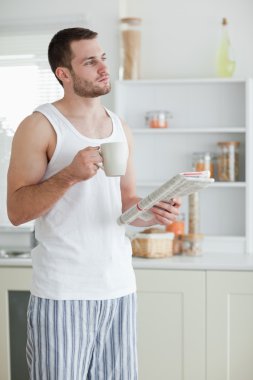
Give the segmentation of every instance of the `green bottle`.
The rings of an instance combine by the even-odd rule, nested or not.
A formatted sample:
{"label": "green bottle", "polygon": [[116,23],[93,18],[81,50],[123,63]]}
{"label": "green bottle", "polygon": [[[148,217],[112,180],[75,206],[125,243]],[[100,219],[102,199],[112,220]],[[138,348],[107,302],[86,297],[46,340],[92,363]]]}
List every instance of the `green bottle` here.
{"label": "green bottle", "polygon": [[221,77],[232,77],[235,71],[236,65],[236,63],[231,54],[231,47],[228,30],[228,23],[226,18],[222,18],[222,34],[219,48],[217,54],[217,58],[216,67],[217,75]]}

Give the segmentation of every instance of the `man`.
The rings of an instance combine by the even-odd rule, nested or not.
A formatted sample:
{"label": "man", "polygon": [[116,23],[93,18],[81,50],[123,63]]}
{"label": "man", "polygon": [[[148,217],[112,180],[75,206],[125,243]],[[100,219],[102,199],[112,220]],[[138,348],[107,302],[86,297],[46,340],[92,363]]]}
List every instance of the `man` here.
{"label": "man", "polygon": [[[131,261],[131,244],[125,236],[125,228],[117,224],[117,219],[121,213],[140,199],[136,196],[132,154],[132,139],[129,129],[116,115],[103,107],[99,97],[110,92],[110,82],[105,55],[98,42],[96,33],[84,28],[70,28],[58,32],[49,43],[48,57],[52,70],[64,89],[64,97],[53,103],[40,106],[20,124],[14,137],[8,177],[8,213],[11,221],[15,226],[36,218],[35,230],[38,244],[32,252],[33,276],[28,315],[27,359],[31,379],[72,380],[94,379],[137,380],[135,305],[135,279]],[[99,144],[114,141],[128,141],[129,155],[126,174],[122,177],[108,178],[99,167],[102,161],[99,151]],[[143,226],[158,224],[166,225],[175,219],[181,201],[175,198],[174,206],[161,202],[152,208],[154,218],[147,223],[136,219],[132,225]]]}

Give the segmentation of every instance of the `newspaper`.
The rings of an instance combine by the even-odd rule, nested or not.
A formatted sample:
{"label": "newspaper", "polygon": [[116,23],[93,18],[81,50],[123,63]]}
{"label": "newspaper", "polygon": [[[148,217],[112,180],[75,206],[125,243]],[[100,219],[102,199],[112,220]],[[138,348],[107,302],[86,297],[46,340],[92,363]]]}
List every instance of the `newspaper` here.
{"label": "newspaper", "polygon": [[138,218],[147,221],[151,219],[154,215],[149,209],[153,207],[158,201],[172,202],[172,198],[186,196],[190,194],[198,191],[208,186],[214,182],[214,178],[210,178],[210,171],[201,171],[199,172],[188,172],[180,173],[176,175],[142,199],[136,204],[124,212],[118,219],[118,224],[128,224]]}

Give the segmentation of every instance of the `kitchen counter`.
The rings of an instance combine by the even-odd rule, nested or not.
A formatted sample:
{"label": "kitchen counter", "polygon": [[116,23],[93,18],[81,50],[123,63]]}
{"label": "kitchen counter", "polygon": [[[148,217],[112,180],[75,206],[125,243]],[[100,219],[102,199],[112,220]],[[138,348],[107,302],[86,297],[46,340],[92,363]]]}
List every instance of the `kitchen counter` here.
{"label": "kitchen counter", "polygon": [[193,257],[180,255],[169,258],[163,259],[155,259],[133,258],[133,264],[135,269],[157,269],[180,270],[214,270],[237,271],[253,271],[253,255],[244,254],[212,253],[207,253],[200,256],[195,256]]}
{"label": "kitchen counter", "polygon": [[[133,258],[133,265],[135,269],[146,269],[150,270],[154,269],[167,270],[211,270],[234,271],[253,271],[253,255],[244,254],[206,253],[201,256],[190,257],[188,256],[174,256],[170,258],[159,259]],[[0,258],[0,266],[21,267],[31,267],[32,265],[31,258]]]}

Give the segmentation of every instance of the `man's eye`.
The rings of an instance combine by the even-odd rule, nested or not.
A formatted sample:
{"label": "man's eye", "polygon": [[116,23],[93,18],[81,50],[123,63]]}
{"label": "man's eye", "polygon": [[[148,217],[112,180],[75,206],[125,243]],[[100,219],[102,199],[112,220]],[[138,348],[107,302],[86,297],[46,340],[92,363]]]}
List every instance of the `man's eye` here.
{"label": "man's eye", "polygon": [[91,65],[95,64],[95,60],[90,60],[85,62],[85,66]]}
{"label": "man's eye", "polygon": [[106,61],[107,59],[107,57],[105,55],[103,58],[102,56],[102,61]]}

